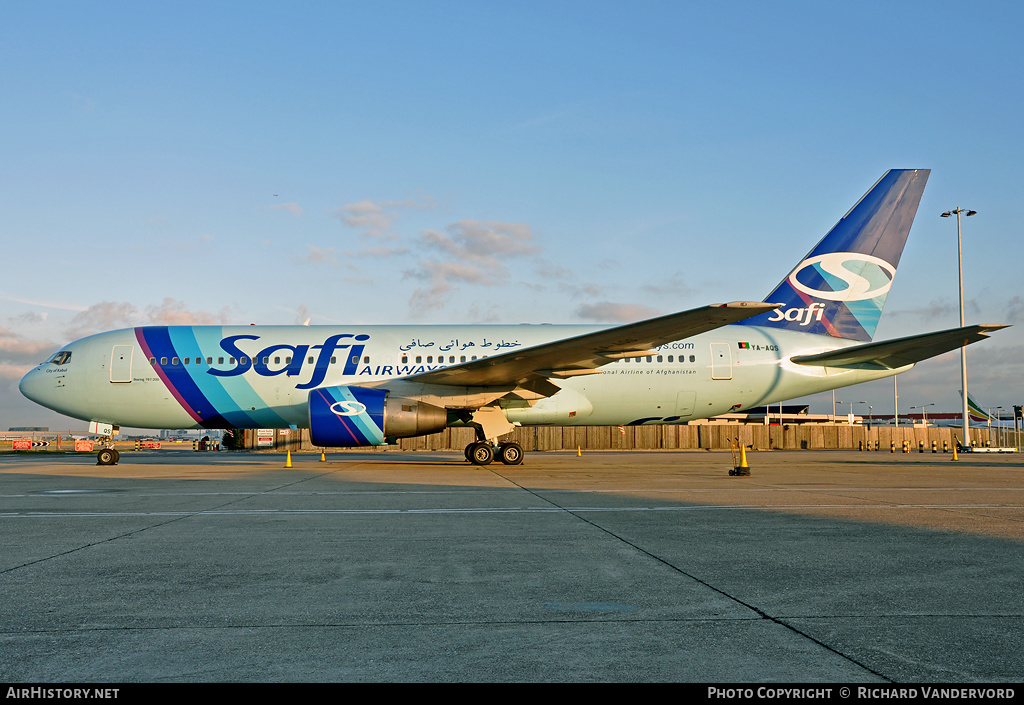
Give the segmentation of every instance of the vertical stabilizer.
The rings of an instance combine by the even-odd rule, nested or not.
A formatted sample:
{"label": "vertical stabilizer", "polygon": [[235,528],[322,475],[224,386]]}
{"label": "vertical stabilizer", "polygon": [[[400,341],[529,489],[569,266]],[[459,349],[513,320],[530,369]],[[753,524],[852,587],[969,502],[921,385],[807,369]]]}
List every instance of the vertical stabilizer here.
{"label": "vertical stabilizer", "polygon": [[739,324],[780,328],[869,342],[873,336],[929,175],[931,170],[890,170],[867,192],[772,292],[764,301],[783,304],[779,309],[743,321]]}
{"label": "vertical stabilizer", "polygon": [[[998,418],[985,410],[981,407],[969,392],[967,396],[968,402],[968,407],[971,420],[979,423],[990,422],[994,420],[998,422]],[[958,390],[960,395],[963,399],[963,390]]]}

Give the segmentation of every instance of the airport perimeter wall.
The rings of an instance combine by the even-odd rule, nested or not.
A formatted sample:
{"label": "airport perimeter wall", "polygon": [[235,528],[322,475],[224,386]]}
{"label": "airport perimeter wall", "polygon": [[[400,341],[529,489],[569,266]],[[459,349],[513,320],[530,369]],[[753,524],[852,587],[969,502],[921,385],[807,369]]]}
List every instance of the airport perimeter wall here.
{"label": "airport perimeter wall", "polygon": [[[960,429],[928,427],[873,427],[809,423],[766,426],[758,424],[708,423],[687,425],[605,426],[554,426],[520,427],[503,439],[518,442],[527,451],[727,450],[739,442],[754,450],[859,450],[902,451],[904,442],[911,451],[922,448],[930,452],[933,442],[940,453],[945,447],[951,449],[961,434]],[[407,451],[461,451],[476,438],[472,428],[449,428],[442,432],[417,438],[400,439],[397,444],[380,448]],[[244,431],[245,448],[281,452],[320,452],[320,448],[311,444],[307,429],[275,431],[260,444],[256,430]],[[37,442],[36,451],[74,451],[75,439],[50,432],[5,433],[0,439],[0,451],[12,451],[12,437],[29,438]],[[1012,431],[999,432],[985,428],[971,428],[972,446],[1020,446]],[[193,441],[163,440],[159,446],[164,450],[193,450]],[[135,440],[119,438],[114,445],[123,452],[136,449]]]}
{"label": "airport perimeter wall", "polygon": [[[687,425],[605,426],[548,426],[520,427],[501,440],[518,442],[527,451],[585,450],[590,451],[649,450],[726,450],[738,442],[757,450],[874,450],[890,451],[891,446],[901,452],[905,441],[911,450],[931,450],[932,442],[941,453],[944,444],[951,449],[961,434],[960,429],[912,427],[874,427],[822,424],[790,424],[782,426],[712,423]],[[442,432],[421,437],[401,439],[391,447],[406,451],[461,451],[476,438],[472,428],[449,428]],[[310,443],[307,430],[275,433],[273,446],[259,448],[254,430],[245,432],[245,447],[257,450],[319,451]],[[979,446],[997,445],[997,439],[1013,445],[1012,432],[1004,439],[998,439],[985,428],[971,429],[972,444]]]}

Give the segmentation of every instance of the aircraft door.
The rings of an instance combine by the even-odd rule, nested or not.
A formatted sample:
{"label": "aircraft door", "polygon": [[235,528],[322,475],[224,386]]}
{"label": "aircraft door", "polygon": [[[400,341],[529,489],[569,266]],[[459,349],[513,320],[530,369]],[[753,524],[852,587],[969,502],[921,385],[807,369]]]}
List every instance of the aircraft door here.
{"label": "aircraft door", "polygon": [[130,383],[132,379],[132,362],[134,347],[133,345],[114,345],[112,351],[110,363],[110,383]]}
{"label": "aircraft door", "polygon": [[684,391],[677,394],[675,414],[680,417],[692,416],[695,406],[696,393],[691,391]]}
{"label": "aircraft door", "polygon": [[712,357],[711,374],[712,380],[728,380],[732,378],[732,373],[731,352],[729,343],[710,343]]}

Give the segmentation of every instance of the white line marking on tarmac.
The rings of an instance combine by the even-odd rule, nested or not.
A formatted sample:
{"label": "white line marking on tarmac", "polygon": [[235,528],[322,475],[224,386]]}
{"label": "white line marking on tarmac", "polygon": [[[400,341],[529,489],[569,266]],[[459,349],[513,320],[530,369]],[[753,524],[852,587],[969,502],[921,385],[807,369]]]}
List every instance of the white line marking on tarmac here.
{"label": "white line marking on tarmac", "polygon": [[0,513],[0,519],[21,518],[71,518],[150,517],[209,516],[269,516],[322,514],[331,515],[427,515],[518,513],[595,513],[733,510],[809,510],[864,509],[887,510],[966,509],[1016,510],[1024,509],[1024,505],[966,504],[841,504],[837,505],[805,504],[770,505],[758,504],[731,504],[676,507],[539,507],[504,508],[500,507],[404,509],[278,509],[173,511],[159,512],[8,512]]}

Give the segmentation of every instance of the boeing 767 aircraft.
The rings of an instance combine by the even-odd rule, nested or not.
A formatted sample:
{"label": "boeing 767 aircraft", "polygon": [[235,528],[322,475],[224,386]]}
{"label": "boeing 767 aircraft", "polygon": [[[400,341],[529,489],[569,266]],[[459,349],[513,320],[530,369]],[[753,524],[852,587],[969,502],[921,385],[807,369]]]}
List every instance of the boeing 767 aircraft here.
{"label": "boeing 767 aircraft", "polygon": [[[545,325],[257,326],[146,326],[93,335],[69,344],[23,377],[19,388],[29,399],[64,414],[87,421],[107,436],[116,425],[155,428],[309,428],[313,444],[324,447],[384,445],[393,439],[431,434],[450,426],[474,426],[478,440],[466,447],[466,458],[474,464],[521,464],[524,450],[516,443],[499,441],[517,425],[592,425],[673,424],[751,408],[902,373],[920,361],[982,339],[1003,325],[975,325],[881,342],[871,342],[929,174],[929,170],[890,170],[858,201],[764,300],[718,304],[613,327]],[[108,446],[99,452],[100,464],[117,463],[117,451]]]}

